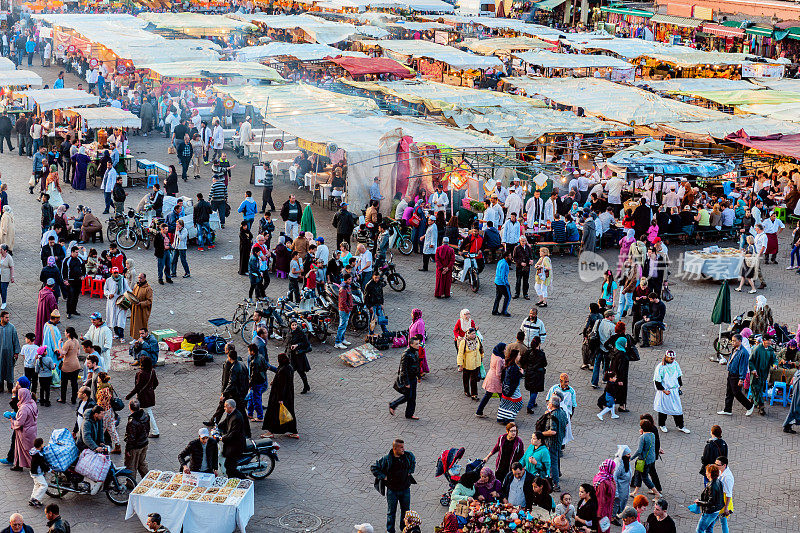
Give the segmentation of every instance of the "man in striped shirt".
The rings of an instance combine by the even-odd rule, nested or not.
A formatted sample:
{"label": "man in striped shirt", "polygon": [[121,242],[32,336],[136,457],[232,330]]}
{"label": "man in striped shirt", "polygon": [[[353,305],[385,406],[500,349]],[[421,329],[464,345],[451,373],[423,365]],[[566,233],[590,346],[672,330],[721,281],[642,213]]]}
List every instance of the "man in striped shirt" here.
{"label": "man in striped shirt", "polygon": [[216,211],[219,215],[221,227],[225,228],[225,220],[227,205],[228,192],[222,175],[215,174],[213,180],[209,195],[212,211]]}
{"label": "man in striped shirt", "polygon": [[262,212],[267,211],[267,203],[270,207],[270,210],[275,211],[276,209],[272,197],[273,186],[274,184],[270,161],[263,162],[264,174],[264,187],[262,197]]}

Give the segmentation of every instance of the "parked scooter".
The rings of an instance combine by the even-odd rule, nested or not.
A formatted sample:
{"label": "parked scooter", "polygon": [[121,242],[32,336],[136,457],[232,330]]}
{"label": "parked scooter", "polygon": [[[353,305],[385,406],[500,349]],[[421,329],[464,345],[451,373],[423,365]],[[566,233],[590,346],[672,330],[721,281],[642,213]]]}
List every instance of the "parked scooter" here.
{"label": "parked scooter", "polygon": [[[349,324],[354,330],[359,331],[366,330],[369,324],[369,313],[364,303],[363,295],[360,289],[352,285],[352,291],[354,306],[350,316]],[[332,316],[338,316],[338,293],[340,288],[340,284],[331,283],[327,283],[325,291],[325,301]]]}
{"label": "parked scooter", "polygon": [[401,292],[406,288],[406,283],[404,279],[396,270],[395,264],[393,262],[393,255],[390,251],[387,260],[379,267],[379,271],[382,278],[385,277],[391,289],[397,292]]}
{"label": "parked scooter", "polygon": [[455,262],[452,274],[454,281],[465,282],[469,283],[473,292],[479,291],[480,282],[479,278],[478,253],[468,253],[464,255],[457,254],[455,257]]}
{"label": "parked scooter", "polygon": [[[276,463],[278,460],[277,451],[281,447],[270,438],[256,439],[248,438],[242,455],[237,463],[237,469],[242,473],[255,480],[261,480],[267,478],[273,471]],[[212,438],[218,441],[221,441],[221,435],[216,424],[211,433]]]}

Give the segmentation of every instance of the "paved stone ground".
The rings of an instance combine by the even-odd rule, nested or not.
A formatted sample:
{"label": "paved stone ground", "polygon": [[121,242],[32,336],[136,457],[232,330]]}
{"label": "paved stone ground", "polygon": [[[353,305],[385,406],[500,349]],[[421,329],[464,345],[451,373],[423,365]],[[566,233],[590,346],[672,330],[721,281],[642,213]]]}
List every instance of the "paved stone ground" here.
{"label": "paved stone ground", "polygon": [[[405,293],[386,292],[391,330],[408,327],[411,307],[423,308],[429,335],[428,356],[432,372],[418,388],[418,423],[388,415],[387,402],[396,396],[391,387],[400,351],[390,349],[383,358],[354,370],[342,364],[331,344],[316,347],[310,356],[312,393],[296,397],[301,441],[279,438],[281,460],[271,477],[256,485],[257,509],[249,531],[283,531],[278,518],[297,508],[322,518],[321,531],[348,532],[354,524],[369,520],[381,530],[385,521],[385,502],[373,489],[369,467],[375,459],[388,451],[393,438],[401,436],[416,455],[418,485],[413,488],[412,507],[421,513],[425,532],[440,522],[444,510],[437,502],[446,482],[433,476],[436,459],[444,448],[466,446],[466,460],[485,455],[502,429],[493,421],[474,418],[475,403],[463,396],[450,334],[460,308],[470,308],[489,345],[510,341],[527,311],[528,301],[513,301],[510,319],[491,316],[493,268],[482,273],[483,286],[477,296],[455,284],[451,301],[430,300],[434,274],[417,272],[421,258],[394,257],[408,284]],[[672,430],[661,438],[666,454],[658,469],[680,531],[693,531],[697,520],[685,508],[700,494],[699,458],[711,424],[720,423],[731,451],[731,466],[737,478],[733,530],[795,532],[800,481],[797,474],[799,439],[780,432],[786,407],[768,407],[768,416],[746,419],[738,404],[732,418],[717,417],[724,395],[724,372],[706,359],[716,330],[709,319],[718,285],[711,282],[684,282],[673,276],[675,300],[668,304],[668,330],[663,348],[642,350],[642,361],[631,366],[630,414],[600,423],[595,417],[597,392],[588,387],[589,374],[580,370],[580,334],[589,301],[599,297],[599,281],[589,285],[578,280],[575,258],[554,258],[555,275],[550,306],[540,314],[547,326],[548,388],[562,371],[571,371],[579,405],[572,423],[576,440],[568,446],[563,461],[562,487],[575,493],[579,483],[590,481],[602,461],[613,455],[619,442],[636,448],[638,413],[652,410],[652,372],[664,349],[675,349],[684,372],[683,400],[691,436]],[[215,251],[188,253],[193,278],[164,287],[156,285],[151,328],[171,327],[179,331],[208,330],[208,318],[229,317],[249,286],[245,278],[237,275],[238,241],[235,222],[222,232]],[[191,438],[216,405],[220,375],[219,363],[202,368],[178,364],[161,368],[156,411],[162,437],[150,443],[150,468],[175,469],[177,452]],[[0,163],[16,218],[17,283],[10,287],[9,308],[20,335],[33,329],[39,270],[39,205],[26,189],[31,160],[6,153]],[[70,495],[60,503],[75,532],[142,532],[137,520],[123,522],[124,510],[113,506],[101,495],[93,498]],[[769,287],[765,292],[778,321],[797,324],[797,278],[778,265],[765,268]],[[44,518],[26,506],[32,484],[28,475],[1,470],[0,517],[20,510],[37,531],[44,530]],[[40,410],[39,434],[46,438],[53,428],[73,425],[74,408],[57,404]],[[134,155],[170,163],[162,137],[134,137],[130,144]],[[74,191],[66,185],[63,199],[73,207],[81,203],[102,212],[103,198],[98,190]],[[234,209],[248,187],[249,163],[239,160],[231,184],[231,203]],[[84,332],[89,312],[102,309],[100,300],[81,297],[79,309],[84,315],[64,322]],[[138,268],[154,280],[156,263],[151,251],[141,250],[130,253]],[[181,193],[190,196],[209,189],[210,169],[203,169],[203,179],[180,184]],[[324,236],[332,238],[331,211],[315,206],[316,224]],[[112,378],[122,395],[132,388],[133,371],[119,371]],[[522,413],[517,419],[526,442],[541,409],[533,416]],[[749,308],[754,300],[748,295],[732,293],[734,314]],[[274,197],[281,203],[293,187],[278,183]],[[268,294],[277,298],[285,289],[284,283],[273,281]],[[58,70],[34,68],[51,84]],[[8,443],[9,428],[0,427],[0,442]],[[130,190],[132,201],[145,191]],[[498,403],[492,402],[486,412],[492,415]],[[788,238],[782,239],[783,261]],[[612,261],[616,252],[603,254]],[[233,254],[234,262],[220,259]],[[682,250],[673,246],[673,257]]]}

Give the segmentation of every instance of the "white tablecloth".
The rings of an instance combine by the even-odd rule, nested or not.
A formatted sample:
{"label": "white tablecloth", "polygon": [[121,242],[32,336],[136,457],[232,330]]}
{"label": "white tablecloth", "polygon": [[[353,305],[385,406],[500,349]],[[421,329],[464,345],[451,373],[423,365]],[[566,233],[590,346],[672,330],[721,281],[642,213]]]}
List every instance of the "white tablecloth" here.
{"label": "white tablecloth", "polygon": [[711,258],[706,258],[700,257],[696,252],[686,252],[683,259],[682,270],[684,275],[705,276],[716,280],[729,279],[735,279],[740,276],[743,258],[741,255],[731,256],[718,256]]}
{"label": "white tablecloth", "polygon": [[200,533],[231,533],[238,528],[242,533],[246,533],[246,527],[254,512],[254,485],[250,485],[245,495],[237,506],[197,501],[178,500],[134,494],[130,495],[127,507],[126,520],[136,514],[144,527],[149,513],[158,512],[162,518],[162,525],[172,532],[179,533],[183,527],[183,532]]}

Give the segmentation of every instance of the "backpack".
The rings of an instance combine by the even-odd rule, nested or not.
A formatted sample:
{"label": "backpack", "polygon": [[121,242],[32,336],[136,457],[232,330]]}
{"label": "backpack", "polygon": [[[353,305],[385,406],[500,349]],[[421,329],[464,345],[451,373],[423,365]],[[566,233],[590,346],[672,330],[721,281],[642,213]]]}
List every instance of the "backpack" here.
{"label": "backpack", "polygon": [[546,431],[547,423],[550,417],[550,413],[546,412],[536,421],[535,426],[535,431],[542,432]]}

